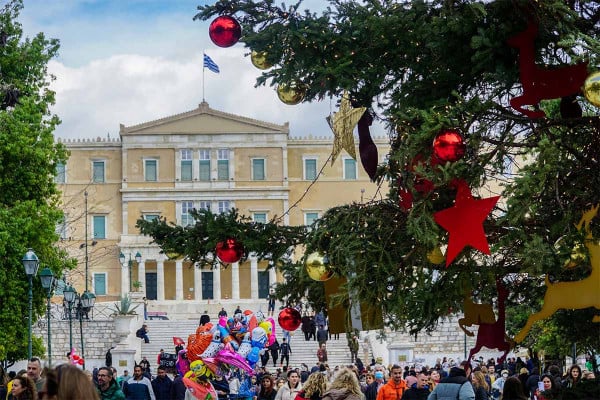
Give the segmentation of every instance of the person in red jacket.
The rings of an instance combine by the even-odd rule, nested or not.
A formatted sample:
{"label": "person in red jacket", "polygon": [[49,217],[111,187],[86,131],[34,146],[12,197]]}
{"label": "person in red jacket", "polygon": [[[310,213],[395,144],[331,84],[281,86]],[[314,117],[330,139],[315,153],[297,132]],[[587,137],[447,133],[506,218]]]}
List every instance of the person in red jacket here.
{"label": "person in red jacket", "polygon": [[391,379],[389,379],[387,383],[380,388],[377,394],[377,400],[401,400],[404,392],[407,388],[406,382],[402,378],[403,371],[401,367],[397,365],[393,365],[391,371]]}

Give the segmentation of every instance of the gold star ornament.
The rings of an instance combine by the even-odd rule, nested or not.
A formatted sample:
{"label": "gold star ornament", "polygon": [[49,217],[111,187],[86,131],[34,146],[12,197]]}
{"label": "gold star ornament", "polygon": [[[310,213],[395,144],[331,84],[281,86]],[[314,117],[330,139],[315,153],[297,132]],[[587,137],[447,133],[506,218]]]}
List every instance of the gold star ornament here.
{"label": "gold star ornament", "polygon": [[355,159],[356,159],[356,153],[354,141],[353,131],[358,122],[366,110],[366,107],[352,108],[347,91],[344,91],[338,112],[334,113],[332,117],[328,117],[327,119],[334,135],[334,139],[331,162],[332,166],[342,149],[346,150],[349,155]]}

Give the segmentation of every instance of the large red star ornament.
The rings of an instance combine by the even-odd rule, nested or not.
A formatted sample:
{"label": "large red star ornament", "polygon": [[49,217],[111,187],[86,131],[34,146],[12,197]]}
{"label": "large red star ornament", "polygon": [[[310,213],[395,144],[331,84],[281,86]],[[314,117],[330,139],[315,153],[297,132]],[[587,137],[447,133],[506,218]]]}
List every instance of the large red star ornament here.
{"label": "large red star ornament", "polygon": [[490,254],[489,246],[483,228],[483,223],[487,216],[491,211],[501,196],[499,196],[476,200],[472,196],[470,189],[464,180],[457,183],[458,189],[454,206],[435,213],[434,218],[439,225],[449,232],[449,239],[448,248],[446,254],[446,268],[451,263],[464,247],[468,245],[486,254]]}

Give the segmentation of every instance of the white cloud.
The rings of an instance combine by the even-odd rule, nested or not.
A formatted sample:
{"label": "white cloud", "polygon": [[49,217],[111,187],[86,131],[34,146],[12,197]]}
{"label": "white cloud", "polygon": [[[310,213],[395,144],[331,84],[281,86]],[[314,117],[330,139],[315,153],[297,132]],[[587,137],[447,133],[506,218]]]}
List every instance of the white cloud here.
{"label": "white cloud", "polygon": [[[57,93],[54,111],[64,122],[56,129],[56,136],[63,138],[87,138],[118,134],[119,124],[132,125],[195,109],[202,100],[202,51],[206,51],[221,68],[220,75],[205,70],[205,98],[211,107],[218,110],[278,124],[289,122],[291,136],[328,136],[332,134],[324,118],[336,109],[335,102],[330,107],[330,100],[290,106],[280,103],[273,87],[254,88],[255,82],[261,71],[253,67],[248,57],[243,57],[247,50],[240,45],[225,49],[214,46],[208,37],[208,22],[192,21],[196,6],[203,2],[195,0],[181,0],[175,3],[163,3],[144,0],[129,2],[106,0],[102,2],[86,0],[52,1],[28,0],[21,18],[27,37],[43,30],[47,37],[55,37],[61,40],[60,56],[49,63],[49,71],[58,78],[51,86]],[[302,8],[308,8],[321,1],[309,0]],[[384,131],[374,127],[379,135]]]}

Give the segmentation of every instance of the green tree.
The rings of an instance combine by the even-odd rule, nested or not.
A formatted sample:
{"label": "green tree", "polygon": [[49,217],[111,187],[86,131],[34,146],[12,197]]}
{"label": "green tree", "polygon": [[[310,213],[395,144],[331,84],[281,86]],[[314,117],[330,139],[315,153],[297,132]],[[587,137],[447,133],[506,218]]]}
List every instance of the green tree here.
{"label": "green tree", "polygon": [[[326,252],[334,271],[349,278],[344,290],[353,290],[366,304],[380,304],[390,326],[416,333],[434,329],[440,318],[461,310],[465,291],[473,291],[477,300],[490,301],[496,296],[495,280],[503,279],[511,291],[507,304],[509,316],[515,306],[529,314],[538,310],[545,292],[544,275],[560,280],[579,280],[590,273],[589,254],[577,269],[566,271],[562,265],[583,235],[573,227],[587,208],[600,202],[600,119],[594,115],[599,111],[581,96],[541,101],[548,117],[531,119],[510,107],[509,100],[522,92],[519,76],[518,50],[507,45],[508,39],[525,30],[531,20],[538,25],[535,47],[536,65],[558,68],[586,61],[591,73],[598,64],[600,8],[596,1],[530,0],[464,1],[331,0],[328,8],[320,14],[301,10],[301,3],[277,6],[272,0],[221,0],[212,5],[199,6],[196,18],[206,20],[221,14],[233,15],[242,24],[242,43],[253,51],[265,52],[267,61],[274,66],[257,77],[257,85],[295,84],[307,91],[303,101],[315,101],[348,91],[354,105],[367,107],[369,113],[388,127],[392,149],[387,164],[379,167],[375,181],[389,180],[391,188],[387,201],[347,205],[329,210],[302,242],[308,251]],[[430,263],[427,254],[434,248],[448,243],[448,233],[435,222],[433,213],[453,206],[456,195],[456,178],[467,182],[476,198],[490,184],[500,183],[501,200],[483,225],[493,254],[487,257],[467,246],[448,268]],[[430,163],[433,140],[442,129],[455,128],[465,136],[467,151],[462,160],[444,164]],[[566,340],[599,347],[598,325],[591,324],[591,310],[579,310],[582,322]],[[288,285],[293,297],[302,297],[308,289],[302,268],[295,268],[296,285]],[[399,205],[400,196],[412,195],[412,206],[407,210]],[[513,334],[520,329],[524,321],[510,327]],[[592,227],[597,238],[600,234],[597,222]],[[432,190],[423,189],[428,180]]]}
{"label": "green tree", "polygon": [[[28,248],[33,248],[41,262],[40,268],[49,267],[57,277],[72,262],[53,244],[57,241],[56,226],[62,215],[58,207],[58,192],[54,182],[56,163],[66,161],[67,154],[62,145],[56,144],[52,133],[59,120],[56,116],[51,114],[50,107],[54,102],[54,93],[48,89],[51,77],[47,72],[47,63],[58,51],[58,40],[47,40],[41,33],[30,39],[24,39],[22,29],[17,19],[23,3],[15,0],[7,3],[0,12],[0,82],[4,99],[0,111],[0,233],[0,281],[5,283],[0,289],[0,359],[10,362],[27,357],[27,347],[28,283],[21,260]],[[34,322],[44,311],[46,294],[38,279],[34,278],[33,298],[34,308]],[[40,339],[34,341],[34,354],[44,354]]]}

